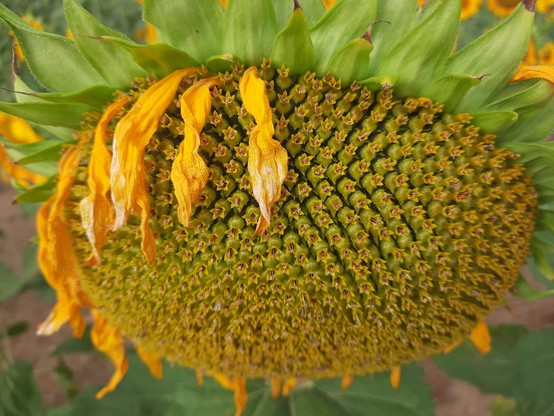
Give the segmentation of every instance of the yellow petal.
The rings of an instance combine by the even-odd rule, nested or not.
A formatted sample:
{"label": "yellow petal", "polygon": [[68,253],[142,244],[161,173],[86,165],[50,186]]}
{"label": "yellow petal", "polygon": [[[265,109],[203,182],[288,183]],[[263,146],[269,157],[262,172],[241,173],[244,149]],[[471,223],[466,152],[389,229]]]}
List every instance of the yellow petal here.
{"label": "yellow petal", "polygon": [[219,384],[224,388],[230,390],[234,390],[234,384],[233,379],[221,373],[216,373],[208,372],[208,376],[209,375]]}
{"label": "yellow petal", "polygon": [[183,78],[193,76],[198,72],[195,67],[176,71],[152,85],[137,101],[131,110],[121,119],[116,128],[113,146],[113,155],[111,167],[111,187],[116,216],[115,221],[115,229],[122,227],[126,222],[131,211],[135,211],[141,218],[141,228],[143,237],[142,250],[148,262],[152,264],[155,259],[155,240],[152,232],[148,224],[150,209],[145,183],[146,174],[144,164],[144,158],[145,148],[158,126],[160,119],[172,101]]}
{"label": "yellow petal", "polygon": [[336,2],[336,0],[323,0],[323,3],[326,10],[329,10]]}
{"label": "yellow petal", "polygon": [[85,142],[81,142],[70,149],[62,156],[59,166],[59,178],[57,191],[39,210],[37,216],[37,228],[39,239],[38,262],[43,275],[51,287],[56,291],[57,303],[49,317],[40,325],[38,333],[48,335],[56,331],[69,320],[76,336],[80,336],[84,327],[84,323],[80,314],[80,306],[88,306],[90,302],[80,287],[79,278],[79,263],[73,248],[73,241],[64,221],[65,204],[71,192],[80,159],[80,151]]}
{"label": "yellow petal", "polygon": [[203,375],[202,371],[199,369],[195,369],[195,375],[197,380],[197,384],[200,386],[203,386],[204,382]]}
{"label": "yellow petal", "polygon": [[281,187],[287,174],[288,156],[286,151],[277,140],[273,140],[274,130],[272,119],[272,113],[269,102],[265,94],[265,83],[258,77],[257,68],[251,67],[245,73],[240,82],[240,90],[244,106],[248,112],[252,114],[257,124],[250,133],[249,147],[248,166],[254,196],[260,207],[261,214],[255,234],[260,234],[270,225],[270,212],[272,205],[281,197]]}
{"label": "yellow petal", "polygon": [[446,354],[450,353],[450,352],[456,348],[461,344],[462,340],[458,340],[449,346],[443,349],[443,353]]}
{"label": "yellow petal", "polygon": [[178,218],[183,225],[188,226],[192,210],[192,204],[198,197],[201,191],[208,181],[209,171],[204,161],[198,152],[200,143],[200,135],[210,111],[211,107],[211,101],[210,88],[218,84],[218,78],[210,78],[198,82],[185,91],[180,100],[181,112],[184,123],[184,138],[180,145],[178,153],[172,166],[171,177],[178,203]]}
{"label": "yellow petal", "polygon": [[342,378],[341,385],[341,391],[344,393],[352,383],[354,381],[354,377],[351,375],[346,375]]}
{"label": "yellow petal", "polygon": [[283,384],[283,388],[282,391],[283,397],[288,397],[290,393],[297,384],[297,379],[295,378],[287,378]]}
{"label": "yellow petal", "polygon": [[123,97],[107,107],[95,130],[94,142],[89,165],[89,173],[88,184],[91,191],[90,195],[81,201],[80,209],[83,227],[92,246],[93,253],[88,265],[92,265],[100,260],[100,245],[106,241],[108,232],[112,229],[115,215],[111,199],[109,199],[111,154],[106,145],[108,127],[111,120],[131,99]]}
{"label": "yellow petal", "polygon": [[234,402],[236,407],[235,416],[241,416],[242,412],[246,406],[247,400],[246,378],[242,377],[239,377],[234,379]]}
{"label": "yellow petal", "polygon": [[125,349],[123,344],[123,340],[118,330],[109,325],[106,319],[102,316],[98,310],[93,309],[92,314],[95,320],[91,332],[91,339],[94,346],[107,355],[115,366],[115,371],[107,385],[96,394],[96,398],[100,399],[110,392],[113,391],[126,374],[128,367],[128,361],[125,355]]}
{"label": "yellow petal", "polygon": [[143,41],[147,44],[157,44],[157,30],[155,26],[150,23],[146,22],[143,28],[136,31],[135,36],[136,40]]}
{"label": "yellow petal", "polygon": [[510,81],[518,81],[522,80],[540,78],[545,79],[554,84],[554,65],[532,65],[528,66],[520,66],[515,74]]}
{"label": "yellow petal", "polygon": [[27,189],[45,182],[47,178],[31,171],[20,165],[12,161],[5,148],[1,143],[0,146],[0,172],[4,181],[6,182],[11,178],[19,185],[24,188]]}
{"label": "yellow petal", "polygon": [[148,368],[153,377],[159,379],[163,379],[163,365],[161,360],[159,356],[154,352],[146,349],[139,345],[137,345],[136,350],[139,357],[142,361]]}
{"label": "yellow petal", "polygon": [[397,366],[399,367],[395,367],[391,368],[390,373],[390,381],[392,388],[396,390],[399,387],[401,378],[401,367]]}
{"label": "yellow petal", "polygon": [[278,398],[280,394],[281,386],[281,380],[279,379],[272,379],[271,382],[271,397],[274,399]]}
{"label": "yellow petal", "polygon": [[44,139],[37,133],[36,133],[26,120],[0,112],[0,136],[4,137],[9,141],[13,143],[28,143],[41,141]]}
{"label": "yellow petal", "polygon": [[462,0],[461,20],[466,20],[472,17],[479,12],[480,9],[482,5],[482,0]]}
{"label": "yellow petal", "polygon": [[485,322],[479,322],[476,326],[470,333],[469,337],[475,346],[481,354],[485,355],[489,353],[491,349],[491,338],[489,332],[488,327]]}

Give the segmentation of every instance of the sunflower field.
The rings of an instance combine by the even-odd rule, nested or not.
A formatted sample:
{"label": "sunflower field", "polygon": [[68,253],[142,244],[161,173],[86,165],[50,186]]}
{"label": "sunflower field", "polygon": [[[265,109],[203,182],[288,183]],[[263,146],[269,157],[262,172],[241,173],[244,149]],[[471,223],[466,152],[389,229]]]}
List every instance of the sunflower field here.
{"label": "sunflower field", "polygon": [[322,416],[554,416],[554,13],[552,0],[0,0],[0,354],[0,416],[145,416],[149,415]]}

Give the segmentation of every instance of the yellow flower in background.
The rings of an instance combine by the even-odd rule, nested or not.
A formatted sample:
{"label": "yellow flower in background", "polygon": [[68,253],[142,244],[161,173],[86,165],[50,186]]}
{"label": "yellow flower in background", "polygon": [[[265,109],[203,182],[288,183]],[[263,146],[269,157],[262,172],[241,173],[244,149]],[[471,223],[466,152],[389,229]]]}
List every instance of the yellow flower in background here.
{"label": "yellow flower in background", "polygon": [[[110,357],[116,371],[98,398],[113,390],[128,370],[123,338],[131,339],[154,376],[162,376],[161,358],[196,370],[199,381],[206,374],[234,392],[238,416],[247,404],[247,378],[265,378],[273,396],[285,395],[311,377],[343,377],[341,385],[346,389],[356,375],[390,369],[392,387],[398,388],[403,363],[444,351],[469,336],[483,354],[490,350],[490,338],[482,319],[501,302],[514,285],[530,250],[540,259],[543,245],[531,244],[535,231],[549,233],[554,216],[546,207],[554,198],[552,177],[547,136],[553,126],[549,116],[554,102],[551,67],[525,65],[517,70],[528,48],[534,15],[533,1],[526,0],[494,29],[458,51],[454,48],[461,19],[477,12],[481,2],[436,0],[426,13],[418,13],[415,1],[397,0],[281,3],[270,0],[144,1],[144,17],[166,44],[141,45],[113,34],[73,0],[63,2],[71,32],[88,35],[61,41],[75,69],[75,79],[33,45],[52,38],[29,29],[0,4],[0,18],[19,33],[30,69],[51,92],[38,96],[45,111],[0,102],[1,108],[53,126],[73,128],[77,143],[68,143],[60,161],[56,192],[42,205],[37,220],[40,240],[39,262],[45,278],[56,291],[57,304],[38,332],[49,335],[68,321],[77,337],[83,330],[85,309],[93,311],[92,343]],[[541,181],[532,182],[536,171],[541,171]],[[392,23],[371,28],[376,20]]]}
{"label": "yellow flower in background", "polygon": [[[498,17],[505,17],[509,15],[520,2],[517,0],[488,0],[488,8],[492,13]],[[536,0],[536,6],[538,12],[545,14],[551,14],[554,9],[554,0]]]}
{"label": "yellow flower in background", "polygon": [[554,42],[549,41],[539,50],[538,55],[538,59],[540,64],[545,65],[554,65]]}
{"label": "yellow flower in background", "polygon": [[[465,20],[469,19],[475,15],[479,12],[483,4],[483,0],[462,0],[461,20]],[[418,6],[420,7],[424,5],[428,0],[418,0]]]}

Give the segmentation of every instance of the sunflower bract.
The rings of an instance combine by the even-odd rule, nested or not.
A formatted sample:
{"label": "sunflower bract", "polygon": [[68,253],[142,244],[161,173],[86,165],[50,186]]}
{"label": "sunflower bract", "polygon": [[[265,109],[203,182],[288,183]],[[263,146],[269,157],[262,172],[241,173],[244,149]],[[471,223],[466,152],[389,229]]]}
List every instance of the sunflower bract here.
{"label": "sunflower bract", "polygon": [[[131,338],[154,375],[161,376],[160,356],[214,377],[225,387],[234,389],[238,415],[246,402],[246,377],[271,378],[273,390],[290,391],[301,377],[345,376],[344,387],[355,374],[392,369],[391,382],[398,387],[401,364],[451,348],[469,334],[485,353],[491,342],[482,318],[499,305],[515,283],[530,251],[542,273],[554,277],[544,253],[552,249],[545,237],[554,230],[553,145],[545,139],[554,127],[554,67],[521,65],[533,29],[534,1],[526,0],[492,30],[459,51],[454,50],[463,2],[448,0],[430,0],[419,10],[417,0],[339,0],[326,12],[320,0],[229,0],[225,9],[215,0],[145,0],[144,17],[159,29],[160,45],[138,45],[100,24],[74,0],[65,0],[66,13],[76,35],[75,42],[31,29],[0,4],[0,18],[14,31],[35,77],[53,92],[19,97],[20,103],[0,103],[0,110],[51,126],[75,127],[78,144],[69,146],[60,165],[60,186],[40,211],[40,264],[58,294],[58,305],[42,328],[48,334],[69,320],[78,335],[82,328],[81,308],[93,309],[95,344],[109,355],[117,370],[99,397],[112,390],[126,371],[122,337]],[[65,66],[45,61],[54,52],[80,73],[68,86]],[[107,60],[117,65],[117,75],[94,69]]]}

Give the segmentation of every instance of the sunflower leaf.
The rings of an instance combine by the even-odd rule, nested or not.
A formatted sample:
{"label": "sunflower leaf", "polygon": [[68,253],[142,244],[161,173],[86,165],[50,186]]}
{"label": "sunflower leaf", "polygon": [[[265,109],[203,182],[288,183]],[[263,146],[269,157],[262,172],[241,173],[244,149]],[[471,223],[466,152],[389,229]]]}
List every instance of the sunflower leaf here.
{"label": "sunflower leaf", "polygon": [[99,42],[84,36],[79,36],[82,34],[96,36],[109,36],[127,39],[117,31],[110,29],[103,25],[87,11],[75,0],[64,0],[64,10],[68,25],[75,37],[75,42],[81,53],[94,68],[107,80],[110,85],[120,87],[128,87],[133,78],[145,75],[144,71],[132,59],[128,52],[122,50],[116,46],[108,43]]}
{"label": "sunflower leaf", "polygon": [[27,63],[33,74],[41,84],[50,90],[64,92],[79,90],[96,85],[104,84],[106,82],[100,74],[93,69],[80,53],[74,42],[62,36],[44,32],[35,29],[23,21],[3,5],[0,3],[0,18],[15,35],[23,51]]}
{"label": "sunflower leaf", "polygon": [[324,75],[328,72],[331,61],[334,55],[347,44],[354,39],[362,36],[370,25],[375,19],[377,11],[377,1],[373,0],[360,1],[358,0],[338,0],[332,8],[324,15],[317,22],[311,29],[311,36],[314,47],[316,58],[316,72],[320,75]]}
{"label": "sunflower leaf", "polygon": [[459,51],[448,59],[446,69],[447,73],[463,73],[478,77],[487,75],[478,87],[468,93],[460,105],[463,111],[470,111],[480,108],[487,98],[496,93],[512,76],[521,62],[525,54],[533,26],[534,13],[529,12],[521,3],[512,14],[498,25]]}
{"label": "sunflower leaf", "polygon": [[22,165],[32,163],[51,161],[56,161],[60,158],[62,143],[58,141],[42,141],[38,142],[21,144],[12,144],[6,145],[9,154],[14,161]]}
{"label": "sunflower leaf", "polygon": [[145,45],[138,44],[132,41],[107,36],[103,36],[98,39],[106,42],[110,42],[116,44],[130,52],[135,62],[146,70],[148,73],[160,76],[164,76],[176,70],[190,67],[199,66],[198,62],[185,52],[165,44]]}
{"label": "sunflower leaf", "polygon": [[308,24],[303,9],[299,8],[292,13],[290,20],[287,26],[277,34],[273,48],[272,57],[273,63],[278,67],[284,65],[289,68],[292,74],[302,74],[308,71],[313,67],[315,59],[314,50],[310,35]]}
{"label": "sunflower leaf", "polygon": [[541,300],[554,295],[554,289],[544,290],[543,291],[534,289],[528,281],[524,277],[520,276],[512,292],[514,295],[527,300]]}
{"label": "sunflower leaf", "polygon": [[224,39],[224,47],[225,51],[233,54],[238,57],[247,65],[256,65],[261,63],[262,59],[271,55],[274,40],[278,30],[276,18],[272,0],[229,0],[226,10],[225,16]]}
{"label": "sunflower leaf", "polygon": [[54,193],[56,185],[55,177],[53,177],[43,184],[34,187],[17,195],[15,199],[18,203],[41,203],[47,201]]}
{"label": "sunflower leaf", "polygon": [[532,82],[528,82],[509,84],[495,97],[495,101],[483,108],[487,110],[508,110],[515,111],[525,107],[533,106],[546,100],[554,95],[554,86],[549,82],[540,78],[539,80],[528,80]]}
{"label": "sunflower leaf", "polygon": [[83,104],[51,103],[47,102],[41,103],[37,102],[29,103],[12,103],[0,102],[0,110],[12,115],[24,118],[28,120],[39,124],[66,127],[74,129],[80,128],[84,113],[95,111],[94,108]]}
{"label": "sunflower leaf", "polygon": [[449,74],[431,82],[422,88],[421,93],[422,96],[430,98],[437,102],[444,103],[446,111],[454,112],[458,104],[469,90],[480,83],[480,79],[463,74]]}
{"label": "sunflower leaf", "polygon": [[166,43],[175,48],[185,51],[197,61],[204,63],[208,57],[223,53],[221,46],[223,37],[223,11],[217,0],[144,0],[144,19],[157,27],[161,43]]}
{"label": "sunflower leaf", "polygon": [[[461,2],[449,0],[436,0],[429,5],[433,7],[433,11],[404,36],[398,44],[384,59],[376,72],[377,77],[393,73],[398,75],[398,81],[395,87],[395,91],[402,96],[419,96],[421,89],[440,74],[444,73],[444,64],[455,42],[460,20]],[[463,71],[447,71],[447,73],[463,73]],[[433,32],[433,36],[428,35]]]}

